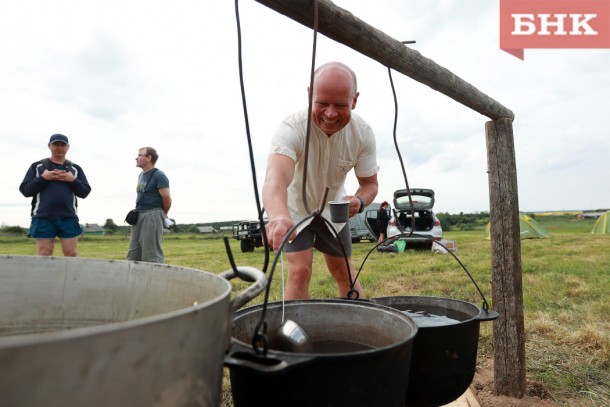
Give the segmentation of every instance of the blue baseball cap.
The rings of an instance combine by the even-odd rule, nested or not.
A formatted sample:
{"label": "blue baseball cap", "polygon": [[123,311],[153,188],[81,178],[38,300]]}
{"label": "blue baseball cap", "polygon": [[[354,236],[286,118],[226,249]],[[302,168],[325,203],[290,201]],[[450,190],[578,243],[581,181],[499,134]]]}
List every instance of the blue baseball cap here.
{"label": "blue baseball cap", "polygon": [[69,144],[68,138],[64,135],[60,134],[55,134],[51,136],[49,142],[51,144],[58,142],[63,142],[61,143]]}

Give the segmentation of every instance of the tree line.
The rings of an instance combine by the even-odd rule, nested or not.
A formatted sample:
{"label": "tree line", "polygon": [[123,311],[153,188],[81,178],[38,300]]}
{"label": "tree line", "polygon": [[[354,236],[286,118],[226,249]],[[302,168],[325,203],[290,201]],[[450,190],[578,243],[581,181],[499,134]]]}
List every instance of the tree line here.
{"label": "tree line", "polygon": [[441,223],[443,231],[460,231],[483,230],[489,222],[490,218],[489,212],[470,213],[468,214],[461,212],[459,214],[437,213],[436,215]]}
{"label": "tree line", "polygon": [[[453,230],[460,231],[464,231],[484,229],[489,221],[489,212],[470,213],[466,214],[462,212],[458,214],[440,213],[436,214],[442,225],[443,231],[449,231]],[[231,227],[240,221],[223,221],[206,223],[180,224],[171,219],[176,223],[172,229],[173,233],[198,233],[198,227],[205,226],[212,226],[217,230],[221,230],[225,227]],[[102,226],[107,234],[111,234],[129,232],[130,225],[117,225],[112,219],[108,218]],[[0,233],[6,235],[26,235],[29,229],[18,226],[9,226],[3,225],[0,229]]]}

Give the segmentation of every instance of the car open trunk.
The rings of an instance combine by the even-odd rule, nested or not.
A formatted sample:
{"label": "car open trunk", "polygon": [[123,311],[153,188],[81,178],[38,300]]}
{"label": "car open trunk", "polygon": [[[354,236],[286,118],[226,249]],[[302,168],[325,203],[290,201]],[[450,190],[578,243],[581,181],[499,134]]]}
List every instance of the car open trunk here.
{"label": "car open trunk", "polygon": [[434,223],[434,217],[432,210],[434,203],[434,191],[430,189],[416,188],[412,188],[410,192],[411,201],[409,201],[409,191],[403,189],[395,191],[394,196],[394,205],[398,219],[403,229],[411,230],[412,220],[412,209],[415,216],[415,227],[414,232],[423,232],[432,230]]}
{"label": "car open trunk", "polygon": [[[434,223],[434,218],[432,212],[428,210],[422,210],[418,211],[415,211],[415,226],[414,233],[428,231],[432,230]],[[397,211],[399,221],[403,230],[410,230],[412,225],[412,219],[410,211]]]}

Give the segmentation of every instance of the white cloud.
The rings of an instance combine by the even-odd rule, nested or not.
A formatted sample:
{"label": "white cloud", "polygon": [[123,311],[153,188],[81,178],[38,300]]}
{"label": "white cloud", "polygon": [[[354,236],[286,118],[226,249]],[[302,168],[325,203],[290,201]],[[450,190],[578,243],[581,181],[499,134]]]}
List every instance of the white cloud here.
{"label": "white cloud", "polygon": [[[46,144],[51,133],[62,132],[71,138],[70,158],[83,166],[94,190],[79,206],[82,221],[102,223],[109,217],[119,224],[134,202],[137,170],[134,160],[138,147],[151,145],[162,155],[157,165],[169,175],[174,204],[170,215],[182,223],[250,218],[256,216],[238,74],[237,34],[233,2],[108,1],[101,3],[74,0],[44,1],[25,0],[3,5],[0,15],[0,54],[4,56],[0,69],[0,129],[8,174],[0,180],[0,223],[29,225],[29,200],[20,195],[17,188],[29,164],[48,155]],[[610,50],[526,50],[523,62],[499,49],[498,3],[481,0],[385,0],[379,1],[347,0],[334,2],[395,39],[418,41],[410,47],[453,72],[515,112],[514,130],[521,208],[527,210],[610,207],[610,191],[599,187],[610,175],[605,159],[610,153],[610,121],[605,108],[610,81]],[[465,212],[489,209],[484,124],[489,119],[399,73],[392,72],[399,104],[397,136],[411,186],[435,188],[438,211]],[[240,1],[242,44],[246,97],[259,189],[263,180],[269,140],[281,118],[306,105],[311,63],[312,31],[254,1]],[[381,171],[379,200],[389,200],[394,190],[405,185],[392,140],[394,105],[386,67],[319,34],[316,61],[343,60],[357,71],[361,95],[356,111],[371,123],[377,134]],[[355,188],[355,180],[350,178],[348,188]]]}

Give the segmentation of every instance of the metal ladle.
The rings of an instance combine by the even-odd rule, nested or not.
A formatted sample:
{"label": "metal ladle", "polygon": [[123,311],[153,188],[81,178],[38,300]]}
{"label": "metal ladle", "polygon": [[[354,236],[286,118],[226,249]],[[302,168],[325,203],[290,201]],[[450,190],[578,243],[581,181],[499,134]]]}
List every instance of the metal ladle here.
{"label": "metal ladle", "polygon": [[289,319],[285,319],[278,329],[276,341],[275,343],[278,349],[298,353],[306,353],[312,351],[312,345],[306,333],[297,323]]}
{"label": "metal ladle", "polygon": [[282,280],[282,321],[278,329],[275,341],[275,346],[280,350],[298,353],[312,352],[312,346],[308,336],[302,328],[295,322],[293,320],[284,318],[285,312],[284,277],[283,262],[280,257],[282,268],[281,272]]}

